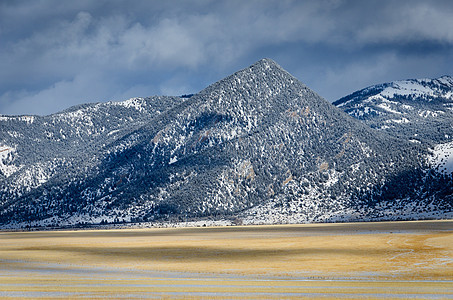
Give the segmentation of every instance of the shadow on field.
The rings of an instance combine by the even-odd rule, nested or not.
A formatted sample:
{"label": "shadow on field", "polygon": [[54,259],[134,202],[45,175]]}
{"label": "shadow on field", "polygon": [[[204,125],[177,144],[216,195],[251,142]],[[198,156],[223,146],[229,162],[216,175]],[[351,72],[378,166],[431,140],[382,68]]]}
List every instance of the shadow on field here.
{"label": "shadow on field", "polygon": [[168,247],[64,247],[39,246],[19,249],[27,251],[46,251],[62,253],[67,252],[67,255],[73,255],[78,254],[84,256],[92,256],[102,258],[101,262],[110,259],[119,259],[149,261],[190,261],[194,262],[201,261],[222,260],[245,261],[261,259],[266,260],[274,258],[296,257],[300,260],[305,256],[309,257],[326,255],[364,256],[370,257],[372,256],[395,255],[399,254],[405,249],[391,249],[369,248],[360,249],[346,248],[315,248],[305,247],[301,249],[253,249],[229,248],[180,246]]}

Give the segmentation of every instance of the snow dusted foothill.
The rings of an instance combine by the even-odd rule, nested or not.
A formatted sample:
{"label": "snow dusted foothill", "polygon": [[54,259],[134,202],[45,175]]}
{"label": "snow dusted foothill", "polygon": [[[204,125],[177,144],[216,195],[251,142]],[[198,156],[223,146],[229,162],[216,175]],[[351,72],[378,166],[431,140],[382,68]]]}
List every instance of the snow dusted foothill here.
{"label": "snow dusted foothill", "polygon": [[[441,172],[449,169],[451,156],[442,156],[448,147],[436,148],[435,145],[451,142],[451,123],[445,122],[451,112],[451,78],[443,77],[434,81],[422,80],[370,88],[342,100],[336,107],[322,98],[270,59],[263,59],[251,66],[235,73],[191,96],[134,98],[125,101],[79,105],[53,115],[27,117],[1,116],[0,122],[0,228],[87,226],[95,224],[102,226],[152,226],[186,226],[391,220],[427,218],[452,218],[452,177]],[[418,102],[412,95],[428,95]],[[430,124],[440,125],[432,130]],[[343,110],[359,119],[351,118]]]}

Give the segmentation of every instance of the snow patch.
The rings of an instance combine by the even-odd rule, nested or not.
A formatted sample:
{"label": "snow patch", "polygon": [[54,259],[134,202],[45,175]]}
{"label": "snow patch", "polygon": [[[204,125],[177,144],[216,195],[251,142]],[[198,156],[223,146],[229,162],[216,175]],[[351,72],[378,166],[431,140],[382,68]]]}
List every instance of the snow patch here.
{"label": "snow patch", "polygon": [[444,112],[438,111],[423,110],[418,113],[419,115],[420,116],[424,118],[433,117],[438,117],[439,114],[444,114]]}
{"label": "snow patch", "polygon": [[408,80],[406,81],[397,81],[391,86],[384,89],[381,93],[382,96],[392,98],[396,96],[418,96],[425,95],[434,96],[435,92],[430,88],[423,85],[418,81]]}
{"label": "snow patch", "polygon": [[410,121],[406,118],[402,117],[404,118],[398,119],[394,119],[386,120],[385,123],[399,123],[397,124],[409,123]]}
{"label": "snow patch", "polygon": [[108,136],[110,136],[119,132],[119,130],[114,130],[110,131],[107,135]]}
{"label": "snow patch", "polygon": [[354,99],[350,99],[352,100],[349,100],[345,102],[338,104],[337,107],[341,107],[346,105],[352,102]]}
{"label": "snow patch", "polygon": [[18,170],[19,168],[12,164],[11,165],[12,157],[13,153],[17,150],[13,148],[6,146],[0,146],[0,171],[4,176],[8,177]]}
{"label": "snow patch", "polygon": [[401,114],[402,113],[393,109],[386,103],[381,103],[376,106],[387,111],[391,113],[397,114]]}
{"label": "snow patch", "polygon": [[143,112],[144,111],[146,106],[146,102],[144,98],[140,98],[136,97],[137,98],[132,98],[124,101],[118,102],[110,102],[110,104],[118,106],[122,106],[126,108],[133,108],[141,112]]}
{"label": "snow patch", "polygon": [[20,116],[14,117],[4,116],[0,116],[0,121],[7,121],[9,120],[22,121],[28,124],[32,124],[34,122],[35,118],[34,116]]}
{"label": "snow patch", "polygon": [[453,172],[453,142],[447,142],[449,143],[440,144],[436,145],[432,151],[432,155],[428,158],[430,163],[431,167],[441,173],[452,174]]}

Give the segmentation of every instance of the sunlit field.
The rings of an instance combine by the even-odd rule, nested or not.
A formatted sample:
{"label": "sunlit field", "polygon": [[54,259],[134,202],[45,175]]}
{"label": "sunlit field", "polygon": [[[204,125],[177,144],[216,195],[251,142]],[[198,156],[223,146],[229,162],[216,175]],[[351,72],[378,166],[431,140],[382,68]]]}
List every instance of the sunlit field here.
{"label": "sunlit field", "polygon": [[453,221],[419,221],[415,222],[399,222],[225,227],[60,231],[24,232],[0,232],[0,297],[35,298],[113,297],[120,298],[148,297],[189,298],[276,298],[398,298],[415,297],[436,299],[441,298],[453,298]]}

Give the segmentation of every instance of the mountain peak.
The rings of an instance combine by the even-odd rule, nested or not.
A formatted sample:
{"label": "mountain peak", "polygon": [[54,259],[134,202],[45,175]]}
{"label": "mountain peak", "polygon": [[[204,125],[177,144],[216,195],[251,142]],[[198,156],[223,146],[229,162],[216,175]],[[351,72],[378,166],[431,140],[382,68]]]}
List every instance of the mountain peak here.
{"label": "mountain peak", "polygon": [[286,89],[291,85],[298,85],[298,88],[308,89],[304,84],[303,85],[300,81],[285,70],[273,60],[268,58],[264,58],[247,67],[238,71],[231,75],[209,86],[199,93],[204,95],[221,90],[227,89],[236,92],[243,92],[244,90],[253,91],[265,91]]}
{"label": "mountain peak", "polygon": [[265,69],[269,69],[276,68],[281,69],[283,68],[279,65],[273,60],[269,58],[264,58],[262,59],[261,59],[252,65],[251,67],[255,66],[258,67],[264,67]]}
{"label": "mountain peak", "polygon": [[[282,72],[292,77],[293,76],[289,73],[277,63],[273,60],[269,58],[263,58],[250,66],[240,71],[235,73],[246,72],[261,72],[262,75],[275,73]],[[256,73],[259,74],[261,73]]]}

